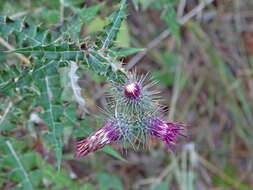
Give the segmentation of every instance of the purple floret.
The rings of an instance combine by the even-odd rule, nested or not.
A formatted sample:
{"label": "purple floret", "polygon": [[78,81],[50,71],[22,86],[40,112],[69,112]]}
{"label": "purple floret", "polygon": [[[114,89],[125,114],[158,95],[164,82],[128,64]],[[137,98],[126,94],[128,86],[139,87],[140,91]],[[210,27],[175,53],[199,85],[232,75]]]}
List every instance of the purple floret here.
{"label": "purple floret", "polygon": [[93,152],[99,149],[100,149],[106,145],[117,141],[120,139],[120,134],[117,128],[115,128],[113,124],[109,122],[106,122],[104,126],[89,136],[77,141],[76,146],[76,150],[75,157],[78,157],[85,156],[91,152]]}
{"label": "purple floret", "polygon": [[164,121],[158,118],[153,118],[150,123],[148,127],[149,133],[152,136],[166,143],[166,144],[170,149],[174,151],[174,146],[176,143],[178,139],[178,136],[187,137],[182,132],[185,128],[185,124],[177,122],[173,123],[171,122],[167,123]]}
{"label": "purple floret", "polygon": [[124,90],[124,94],[127,98],[131,99],[135,99],[139,98],[141,94],[141,90],[139,85],[137,83],[131,82],[132,83],[127,83],[129,84],[125,85]]}

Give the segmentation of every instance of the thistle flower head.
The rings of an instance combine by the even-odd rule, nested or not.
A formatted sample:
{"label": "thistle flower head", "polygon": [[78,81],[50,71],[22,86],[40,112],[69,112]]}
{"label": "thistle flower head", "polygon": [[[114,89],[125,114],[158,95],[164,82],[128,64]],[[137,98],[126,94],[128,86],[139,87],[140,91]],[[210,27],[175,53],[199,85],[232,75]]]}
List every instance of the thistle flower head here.
{"label": "thistle flower head", "polygon": [[152,112],[158,107],[157,94],[160,93],[152,89],[156,84],[156,82],[150,82],[148,79],[147,81],[148,75],[143,75],[139,77],[134,73],[130,73],[128,79],[122,84],[115,84],[114,82],[111,91],[111,97],[112,95],[114,101],[113,103],[114,105],[116,101],[119,105],[125,105],[121,107],[124,107],[124,112],[139,112],[137,111],[146,112]]}
{"label": "thistle flower head", "polygon": [[106,122],[104,126],[89,136],[77,141],[76,146],[76,150],[75,157],[79,157],[84,156],[99,149],[100,149],[106,145],[116,141],[120,139],[121,137],[119,132],[117,128],[110,122]]}
{"label": "thistle flower head", "polygon": [[182,132],[186,126],[182,123],[168,123],[158,118],[160,107],[158,103],[159,97],[157,97],[158,92],[152,90],[156,83],[147,81],[147,75],[138,77],[136,74],[130,74],[124,83],[113,83],[113,86],[111,90],[111,95],[109,107],[105,113],[107,121],[104,126],[89,136],[77,142],[75,157],[84,156],[101,148],[108,144],[115,142],[123,144],[123,146],[128,145],[135,147],[137,143],[145,145],[149,137],[154,137],[164,142],[172,150],[174,150],[174,146],[177,141],[179,136],[185,136]]}
{"label": "thistle flower head", "polygon": [[174,151],[174,146],[177,141],[178,137],[181,136],[185,137],[187,136],[182,133],[182,130],[186,129],[185,128],[185,124],[177,122],[174,123],[170,122],[166,123],[166,122],[160,119],[155,117],[150,120],[147,125],[148,125],[148,129],[150,136],[152,136],[162,141],[173,151]]}

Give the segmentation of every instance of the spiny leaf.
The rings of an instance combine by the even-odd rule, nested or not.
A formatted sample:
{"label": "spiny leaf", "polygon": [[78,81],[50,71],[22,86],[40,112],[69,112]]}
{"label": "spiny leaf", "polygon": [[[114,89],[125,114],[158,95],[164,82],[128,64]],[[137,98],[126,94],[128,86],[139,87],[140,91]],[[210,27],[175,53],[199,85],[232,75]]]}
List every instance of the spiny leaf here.
{"label": "spiny leaf", "polygon": [[43,44],[47,44],[53,41],[52,35],[46,30],[36,26],[32,24],[28,24],[26,21],[22,20],[12,20],[11,18],[4,16],[0,16],[0,36],[1,36],[7,40],[9,40],[8,39],[10,35],[14,35],[16,38],[16,42],[19,47],[23,47],[29,45],[34,46]]}
{"label": "spiny leaf", "polygon": [[45,69],[55,63],[53,62],[47,62],[49,63],[40,62],[37,60],[35,60],[32,66],[34,67],[32,68],[27,68],[20,73],[19,74],[18,76],[14,75],[7,78],[9,79],[5,82],[0,84],[0,91],[1,93],[8,92],[10,89],[19,88],[29,87],[34,80],[34,78],[38,78],[40,77],[35,76],[40,74],[41,70]]}
{"label": "spiny leaf", "polygon": [[44,178],[51,182],[53,182],[53,184],[50,184],[53,186],[52,189],[70,189],[77,190],[79,189],[77,185],[76,181],[74,181],[69,177],[69,173],[68,173],[63,169],[59,172],[49,164],[46,162],[40,157],[38,158],[39,162],[39,165],[41,168],[40,172],[42,173],[43,177]]}
{"label": "spiny leaf", "polygon": [[109,80],[114,81],[119,83],[124,82],[127,78],[125,71],[122,68],[121,63],[117,61],[112,59],[109,55],[104,54],[104,52],[102,51],[90,50],[89,54],[87,54],[86,58],[86,62],[88,66],[89,67],[98,74],[104,76],[106,76]]}
{"label": "spiny leaf", "polygon": [[146,49],[142,48],[128,48],[118,47],[114,47],[116,48],[111,48],[108,52],[108,54],[112,57],[117,57],[115,58],[119,59],[135,54],[141,51],[143,51]]}
{"label": "spiny leaf", "polygon": [[83,60],[84,56],[84,54],[82,50],[78,46],[73,43],[63,43],[59,44],[41,45],[37,46],[17,49],[11,52],[25,54],[23,55],[35,57],[45,60],[54,60],[65,61],[72,60],[76,61],[79,60]]}
{"label": "spiny leaf", "polygon": [[[125,72],[122,68],[121,63],[108,54],[106,51],[90,49],[85,55],[82,51],[74,50],[69,52],[68,50],[71,50],[71,47],[76,48],[76,47],[66,45],[64,49],[64,47],[55,48],[55,51],[50,51],[53,47],[53,45],[49,45],[50,47],[46,52],[52,54],[50,56],[46,54],[42,48],[37,47],[38,52],[18,50],[19,53],[23,52],[30,53],[34,54],[41,55],[41,59],[48,60],[63,61],[68,61],[72,60],[75,61],[79,60],[80,61],[98,74],[106,77],[110,80],[117,82],[123,82],[126,78]],[[3,91],[11,88],[18,87],[24,85],[28,85],[39,72],[40,71],[53,64],[53,62],[52,61],[48,62],[40,62],[36,64],[34,69],[28,69],[24,70],[22,75],[14,83],[13,80],[9,80],[6,84],[0,85],[0,90]],[[49,46],[44,46],[47,47]]]}
{"label": "spiny leaf", "polygon": [[109,146],[105,146],[102,150],[108,154],[122,161],[127,162],[127,160],[126,160],[116,151]]}
{"label": "spiny leaf", "polygon": [[121,25],[121,24],[124,18],[125,20],[126,15],[125,10],[126,12],[126,0],[121,0],[120,7],[118,11],[112,15],[112,23],[109,25],[105,27],[105,33],[106,33],[105,37],[103,41],[102,48],[103,49],[107,48],[112,44],[113,40],[115,40]]}
{"label": "spiny leaf", "polygon": [[72,7],[73,12],[76,14],[76,15],[72,17],[66,18],[65,22],[61,25],[59,29],[61,34],[61,37],[64,39],[68,39],[69,37],[72,41],[79,42],[80,40],[80,35],[82,32],[82,27],[96,17],[96,16],[98,12],[104,5],[104,3],[99,3],[99,4],[85,8],[80,9],[78,8]]}
{"label": "spiny leaf", "polygon": [[176,38],[179,42],[180,40],[180,25],[177,19],[176,11],[174,7],[174,6],[176,2],[175,0],[164,0],[168,2],[166,2],[164,11],[162,15],[161,14],[161,18],[165,21],[168,26],[171,33],[171,34],[175,35]]}
{"label": "spiny leaf", "polygon": [[4,88],[11,85],[11,84],[15,84],[15,83],[19,77],[23,72],[22,68],[18,65],[0,64],[0,93],[8,94],[9,96],[14,94],[13,90],[9,91],[9,88],[7,89]]}
{"label": "spiny leaf", "polygon": [[63,108],[62,106],[60,96],[61,98],[60,80],[58,72],[57,73],[56,63],[49,67],[44,69],[40,72],[38,77],[41,77],[36,79],[35,80],[37,85],[41,93],[37,100],[37,105],[42,107],[44,109],[41,115],[41,117],[49,128],[49,132],[47,136],[47,140],[49,140],[53,146],[55,153],[57,161],[57,165],[59,169],[60,167],[62,156],[62,146],[61,136],[63,129],[63,127],[60,122],[60,119],[63,114]]}
{"label": "spiny leaf", "polygon": [[[6,141],[7,138],[0,136],[0,145],[1,149],[0,156],[0,171],[6,171],[1,173],[1,179],[15,182],[17,185],[11,189],[29,190],[32,189],[40,190],[38,189],[44,189],[50,186],[51,189],[71,189],[75,190],[79,189],[76,181],[72,180],[67,172],[63,168],[60,172],[44,160],[40,155],[33,152],[29,148],[29,151],[26,147],[25,142],[16,141],[14,138],[12,141]],[[48,184],[42,187],[41,185],[47,180]],[[30,180],[31,186],[28,185]],[[0,183],[0,187],[2,187]]]}
{"label": "spiny leaf", "polygon": [[77,8],[74,10],[77,14],[82,20],[84,22],[88,22],[94,18],[97,14],[100,9],[104,6],[104,3],[99,3],[99,4],[92,6],[86,8],[78,9]]}
{"label": "spiny leaf", "polygon": [[32,190],[34,189],[30,178],[21,161],[14,149],[10,141],[6,141],[6,144],[10,152],[16,163],[16,168],[20,170],[20,171],[23,176],[22,179],[23,177],[22,186],[23,188],[28,190]]}

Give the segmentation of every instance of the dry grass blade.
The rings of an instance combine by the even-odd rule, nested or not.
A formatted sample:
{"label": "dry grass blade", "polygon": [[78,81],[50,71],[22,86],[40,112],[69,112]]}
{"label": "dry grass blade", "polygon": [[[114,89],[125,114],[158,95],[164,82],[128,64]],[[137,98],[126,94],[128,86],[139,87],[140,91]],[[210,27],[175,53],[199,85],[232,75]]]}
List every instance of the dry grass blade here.
{"label": "dry grass blade", "polygon": [[[15,53],[13,54],[23,62],[25,63],[25,66],[29,66],[31,63],[29,59],[23,55],[21,54]],[[13,51],[14,50],[16,49],[12,46],[1,37],[0,38],[0,44],[1,44],[9,50]]]}

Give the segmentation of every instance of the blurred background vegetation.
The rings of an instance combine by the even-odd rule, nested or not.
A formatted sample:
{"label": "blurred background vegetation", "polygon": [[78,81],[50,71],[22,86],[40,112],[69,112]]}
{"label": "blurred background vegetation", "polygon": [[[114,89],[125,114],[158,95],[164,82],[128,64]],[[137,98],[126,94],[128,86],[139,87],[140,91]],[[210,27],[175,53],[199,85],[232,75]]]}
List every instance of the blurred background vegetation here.
{"label": "blurred background vegetation", "polygon": [[[0,189],[45,189],[120,190],[234,190],[253,190],[253,70],[253,0],[128,0],[127,18],[122,24],[116,42],[119,46],[141,48],[140,52],[122,59],[124,66],[127,70],[135,69],[140,73],[150,73],[158,82],[164,104],[168,110],[165,114],[166,119],[172,121],[183,121],[191,126],[186,130],[189,137],[186,141],[180,142],[176,154],[171,154],[161,143],[150,141],[150,148],[136,151],[130,149],[122,151],[118,145],[107,147],[86,157],[77,159],[73,158],[74,146],[74,141],[77,136],[87,135],[96,128],[101,127],[100,108],[106,107],[105,94],[107,85],[105,78],[91,72],[81,73],[80,84],[89,114],[80,114],[80,121],[73,120],[69,125],[74,126],[64,131],[64,145],[62,166],[60,170],[56,169],[54,155],[40,137],[46,129],[45,123],[39,121],[34,114],[40,111],[35,109],[23,113],[23,110],[16,108],[10,112],[12,105],[5,102],[0,93],[0,132],[2,137],[0,141]],[[9,16],[14,19],[27,18],[32,22],[53,31],[74,13],[88,24],[83,25],[79,38],[100,30],[110,22],[108,17],[120,2],[112,0],[0,0],[0,14]],[[0,70],[6,65],[19,64],[20,60],[13,56],[0,54]],[[97,5],[97,12],[91,12],[92,21],[87,16],[87,7]],[[1,50],[6,50],[5,42],[1,37],[0,46]],[[65,88],[62,98],[68,98],[68,93]],[[20,97],[20,104],[26,103]],[[75,114],[70,111],[67,115]]]}

